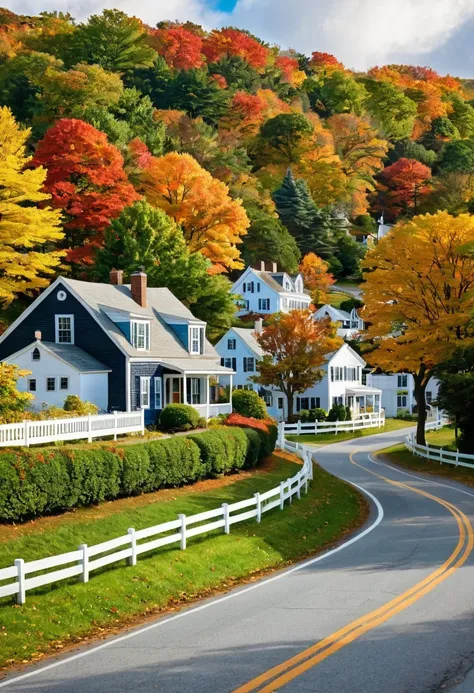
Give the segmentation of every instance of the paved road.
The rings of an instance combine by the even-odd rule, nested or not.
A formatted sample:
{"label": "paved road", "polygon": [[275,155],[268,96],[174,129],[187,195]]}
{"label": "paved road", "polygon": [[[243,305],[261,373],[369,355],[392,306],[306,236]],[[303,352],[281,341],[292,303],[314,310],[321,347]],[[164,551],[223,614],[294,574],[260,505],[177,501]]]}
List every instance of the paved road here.
{"label": "paved road", "polygon": [[471,522],[474,518],[474,492],[449,480],[438,486],[432,479],[416,478],[370,459],[369,453],[400,440],[400,431],[328,446],[317,451],[319,463],[335,474],[364,488],[380,502],[384,516],[373,501],[365,536],[342,549],[215,600],[211,600],[96,647],[31,670],[30,678],[8,679],[0,685],[8,693],[122,693],[159,691],[163,693],[267,693],[280,689],[288,693],[431,693],[453,689],[457,693],[474,693],[471,669],[474,665],[474,558]]}

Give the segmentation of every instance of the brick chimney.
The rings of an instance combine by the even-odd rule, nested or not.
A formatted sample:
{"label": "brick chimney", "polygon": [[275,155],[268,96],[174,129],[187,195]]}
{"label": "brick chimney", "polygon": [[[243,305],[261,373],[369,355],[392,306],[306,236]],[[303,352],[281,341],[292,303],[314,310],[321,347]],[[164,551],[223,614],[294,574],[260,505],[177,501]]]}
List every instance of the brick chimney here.
{"label": "brick chimney", "polygon": [[124,271],[113,268],[110,272],[109,276],[110,278],[110,283],[113,285],[122,285],[123,283],[123,272]]}
{"label": "brick chimney", "polygon": [[35,340],[40,341],[41,341],[42,337],[42,332],[38,330],[37,329],[34,333]]}
{"label": "brick chimney", "polygon": [[263,319],[261,318],[256,320],[255,321],[255,331],[258,335],[259,334],[262,332],[263,326]]}
{"label": "brick chimney", "polygon": [[144,308],[148,307],[147,306],[147,276],[145,272],[141,271],[137,271],[131,275],[131,292],[133,300],[139,305]]}

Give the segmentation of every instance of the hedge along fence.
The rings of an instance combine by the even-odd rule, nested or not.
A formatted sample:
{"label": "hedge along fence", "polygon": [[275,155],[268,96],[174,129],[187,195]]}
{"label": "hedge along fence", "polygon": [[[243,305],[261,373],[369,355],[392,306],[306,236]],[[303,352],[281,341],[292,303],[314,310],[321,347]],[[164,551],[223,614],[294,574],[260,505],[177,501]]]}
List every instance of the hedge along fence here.
{"label": "hedge along fence", "polygon": [[301,468],[293,477],[281,482],[279,486],[262,493],[256,493],[250,498],[190,516],[180,514],[177,519],[137,531],[133,528],[129,528],[126,535],[105,541],[94,546],[80,545],[77,550],[25,563],[23,559],[16,559],[13,566],[0,569],[0,598],[15,595],[19,604],[25,604],[27,591],[45,585],[54,583],[77,576],[83,582],[88,582],[91,572],[108,565],[126,560],[129,565],[136,565],[138,555],[169,545],[178,544],[182,550],[186,549],[188,539],[219,529],[229,534],[233,524],[254,519],[259,523],[264,513],[278,507],[283,511],[286,501],[292,502],[294,496],[299,499],[303,488],[307,492],[309,483],[313,477],[313,465],[311,453],[296,444],[290,449],[303,458],[304,462]]}
{"label": "hedge along fence", "polygon": [[167,487],[177,487],[202,479],[232,472],[255,465],[259,458],[268,456],[274,449],[276,437],[271,431],[257,433],[259,446],[254,431],[223,427],[190,436],[181,436],[120,447],[86,448],[40,451],[20,449],[0,454],[0,521],[16,521],[73,508],[152,491]]}

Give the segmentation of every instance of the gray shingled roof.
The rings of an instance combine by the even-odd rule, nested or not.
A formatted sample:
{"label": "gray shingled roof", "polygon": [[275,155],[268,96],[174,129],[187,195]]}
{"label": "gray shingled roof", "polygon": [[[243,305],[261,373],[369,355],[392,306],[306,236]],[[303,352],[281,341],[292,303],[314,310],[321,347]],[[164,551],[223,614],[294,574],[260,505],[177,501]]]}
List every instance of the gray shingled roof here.
{"label": "gray shingled roof", "polygon": [[[62,281],[86,303],[102,327],[129,357],[162,359],[177,358],[217,361],[219,357],[213,346],[206,340],[204,355],[192,357],[166,322],[169,316],[200,323],[192,314],[167,288],[147,288],[147,307],[143,308],[132,299],[130,285],[115,285],[80,281],[62,277]],[[106,313],[112,311],[122,311],[151,319],[150,342],[150,350],[145,352],[134,348],[125,335]]]}
{"label": "gray shingled roof", "polygon": [[235,328],[231,328],[253,352],[259,356],[263,356],[263,351],[261,347],[257,341],[255,337],[255,333],[253,329],[241,328],[233,327]]}
{"label": "gray shingled roof", "polygon": [[258,276],[271,288],[275,291],[279,293],[286,293],[285,289],[272,277],[270,273],[254,269],[253,272]]}
{"label": "gray shingled roof", "polygon": [[82,373],[97,371],[110,372],[110,369],[93,357],[75,345],[65,344],[58,344],[50,342],[40,342],[44,347],[68,363]]}

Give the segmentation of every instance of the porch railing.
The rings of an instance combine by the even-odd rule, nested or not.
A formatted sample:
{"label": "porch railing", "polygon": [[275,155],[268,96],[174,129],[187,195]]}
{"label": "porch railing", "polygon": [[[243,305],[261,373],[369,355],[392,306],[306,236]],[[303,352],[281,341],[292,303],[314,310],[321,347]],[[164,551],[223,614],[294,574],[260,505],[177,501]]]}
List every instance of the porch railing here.
{"label": "porch railing", "polygon": [[93,415],[60,419],[53,419],[32,421],[28,420],[18,423],[0,425],[0,447],[27,446],[58,441],[66,441],[82,439],[86,439],[90,442],[95,438],[107,436],[112,436],[116,439],[117,435],[138,432],[143,434],[145,429],[144,418],[144,410],[132,412],[115,412],[111,414]]}
{"label": "porch railing", "polygon": [[202,404],[198,405],[196,404],[190,405],[198,411],[201,416],[205,418],[210,417],[215,417],[221,414],[228,414],[232,413],[232,403],[220,403],[216,404]]}

